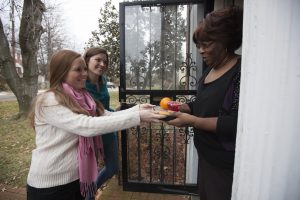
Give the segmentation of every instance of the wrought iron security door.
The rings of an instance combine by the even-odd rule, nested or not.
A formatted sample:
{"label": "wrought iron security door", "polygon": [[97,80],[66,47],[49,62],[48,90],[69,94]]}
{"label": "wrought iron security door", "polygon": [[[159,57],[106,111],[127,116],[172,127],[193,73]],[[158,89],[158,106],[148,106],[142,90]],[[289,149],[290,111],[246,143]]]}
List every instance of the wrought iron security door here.
{"label": "wrought iron security door", "polygon": [[[191,43],[191,35],[199,20],[203,18],[206,9],[203,2],[198,0],[163,0],[161,1],[145,1],[120,3],[120,30],[121,35],[120,58],[120,79],[119,98],[123,106],[130,104],[150,103],[158,105],[161,98],[168,96],[179,102],[186,103],[194,100],[196,91],[197,81],[202,72],[202,62],[195,47]],[[176,193],[184,194],[195,193],[196,186],[197,166],[193,155],[192,144],[193,131],[188,128],[178,128],[162,123],[145,123],[122,132],[122,177],[124,190],[149,192]]]}

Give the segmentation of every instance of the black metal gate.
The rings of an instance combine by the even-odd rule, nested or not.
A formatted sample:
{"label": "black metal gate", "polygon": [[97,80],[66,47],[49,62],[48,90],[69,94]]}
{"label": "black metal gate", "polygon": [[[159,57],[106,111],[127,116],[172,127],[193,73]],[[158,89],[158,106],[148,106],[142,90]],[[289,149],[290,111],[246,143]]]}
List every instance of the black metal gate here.
{"label": "black metal gate", "polygon": [[[120,64],[120,80],[119,97],[123,107],[129,104],[151,103],[157,105],[162,97],[170,97],[174,100],[184,103],[193,101],[198,79],[202,72],[202,62],[195,47],[191,43],[191,35],[199,20],[203,18],[205,12],[209,10],[204,1],[194,0],[162,0],[160,1],[144,1],[120,3],[120,25],[121,29]],[[124,190],[147,192],[174,193],[183,194],[195,193],[196,187],[197,165],[194,161],[191,149],[193,133],[190,128],[178,128],[162,123],[146,123],[122,132],[122,177]]]}

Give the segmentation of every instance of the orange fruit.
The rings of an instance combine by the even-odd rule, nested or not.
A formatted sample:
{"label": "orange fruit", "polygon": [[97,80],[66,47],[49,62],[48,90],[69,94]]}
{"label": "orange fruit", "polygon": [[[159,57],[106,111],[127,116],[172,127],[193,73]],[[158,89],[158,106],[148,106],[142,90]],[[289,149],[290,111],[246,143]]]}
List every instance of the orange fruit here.
{"label": "orange fruit", "polygon": [[161,99],[160,103],[160,107],[166,110],[168,109],[168,102],[169,102],[173,100],[168,97],[165,97]]}

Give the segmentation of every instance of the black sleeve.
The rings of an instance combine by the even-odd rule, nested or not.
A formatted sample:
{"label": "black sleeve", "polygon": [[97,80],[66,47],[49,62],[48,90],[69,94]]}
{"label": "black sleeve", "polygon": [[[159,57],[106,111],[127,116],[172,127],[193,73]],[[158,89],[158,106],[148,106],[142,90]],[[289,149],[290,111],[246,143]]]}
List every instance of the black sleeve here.
{"label": "black sleeve", "polygon": [[232,98],[231,102],[230,109],[226,110],[227,109],[222,109],[218,118],[217,123],[216,131],[217,135],[221,138],[234,139],[236,138],[237,125],[238,111],[239,98],[240,82],[240,72],[238,72],[238,73],[234,78],[232,84],[233,89],[231,93],[231,98]]}
{"label": "black sleeve", "polygon": [[219,116],[217,123],[217,127],[216,132],[218,136],[222,138],[225,137],[230,138],[234,138],[236,137],[237,123],[237,116],[221,116],[220,118]]}

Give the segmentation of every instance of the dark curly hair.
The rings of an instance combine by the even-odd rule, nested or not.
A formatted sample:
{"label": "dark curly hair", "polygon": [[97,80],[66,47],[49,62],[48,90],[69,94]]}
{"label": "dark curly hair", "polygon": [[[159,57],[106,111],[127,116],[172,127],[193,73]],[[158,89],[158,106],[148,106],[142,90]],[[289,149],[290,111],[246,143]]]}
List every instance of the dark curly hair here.
{"label": "dark curly hair", "polygon": [[214,41],[222,43],[228,52],[233,52],[241,46],[242,40],[243,13],[243,11],[238,7],[230,7],[223,9],[219,10],[208,13],[204,19],[199,23],[196,29],[193,34],[193,40],[195,44],[205,41]]}

